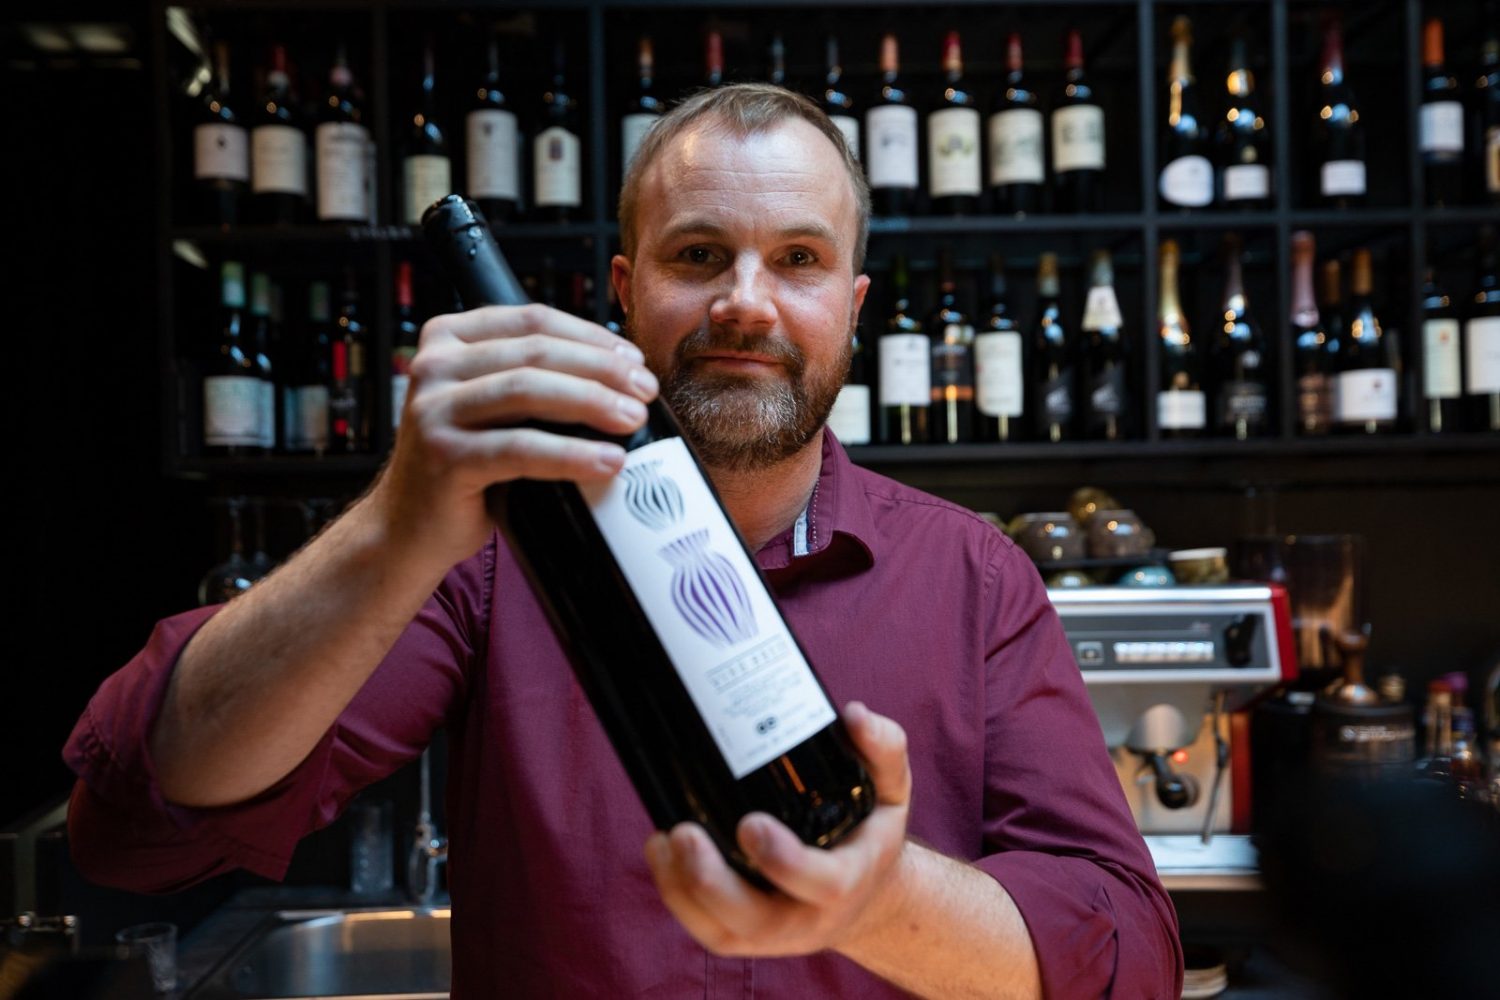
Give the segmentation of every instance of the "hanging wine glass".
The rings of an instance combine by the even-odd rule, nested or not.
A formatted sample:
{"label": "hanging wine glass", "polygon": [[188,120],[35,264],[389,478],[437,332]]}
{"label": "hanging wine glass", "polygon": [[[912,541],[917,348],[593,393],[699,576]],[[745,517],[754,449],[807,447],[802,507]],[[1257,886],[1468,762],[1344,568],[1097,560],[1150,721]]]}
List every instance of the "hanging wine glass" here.
{"label": "hanging wine glass", "polygon": [[266,539],[267,535],[266,500],[262,497],[255,497],[250,500],[253,515],[254,531],[254,549],[249,561],[257,579],[262,578],[270,573],[275,564],[267,549]]}
{"label": "hanging wine glass", "polygon": [[245,505],[245,497],[231,497],[224,501],[229,521],[230,550],[227,559],[210,569],[200,581],[198,593],[199,603],[203,606],[225,602],[247,590],[261,575],[244,553],[243,532],[243,509]]}

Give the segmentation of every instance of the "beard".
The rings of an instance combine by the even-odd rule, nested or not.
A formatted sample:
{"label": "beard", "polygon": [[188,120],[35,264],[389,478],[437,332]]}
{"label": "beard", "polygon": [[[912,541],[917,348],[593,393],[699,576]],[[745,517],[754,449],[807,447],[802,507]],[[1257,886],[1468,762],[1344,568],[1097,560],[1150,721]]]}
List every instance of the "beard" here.
{"label": "beard", "polygon": [[[701,328],[678,343],[666,367],[656,371],[663,396],[706,465],[732,471],[753,471],[771,467],[799,452],[815,438],[823,426],[845,381],[852,356],[852,329],[845,339],[836,362],[823,370],[810,370],[803,352],[786,341]],[[784,369],[783,377],[748,376],[707,370],[694,357],[715,350],[750,352],[776,359]],[[628,315],[624,330],[633,343],[641,344]]]}

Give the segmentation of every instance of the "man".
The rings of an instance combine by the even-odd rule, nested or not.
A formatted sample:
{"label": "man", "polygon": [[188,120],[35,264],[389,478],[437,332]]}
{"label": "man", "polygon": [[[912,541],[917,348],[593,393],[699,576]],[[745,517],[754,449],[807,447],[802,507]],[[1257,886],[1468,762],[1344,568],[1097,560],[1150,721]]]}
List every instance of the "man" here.
{"label": "man", "polygon": [[[356,790],[417,754],[438,724],[450,729],[450,879],[454,917],[454,996],[882,996],[905,990],[927,996],[1177,996],[1182,972],[1174,916],[1126,807],[1067,646],[1033,567],[1001,536],[968,512],[853,467],[822,425],[848,367],[851,334],[870,280],[861,274],[869,195],[837,130],[810,102],[774,87],[747,85],[700,93],[657,124],[637,155],[621,197],[622,254],[612,264],[633,347],[590,324],[540,307],[479,309],[426,324],[398,444],[373,489],[315,541],[242,599],[161,622],[147,648],[96,695],[66,750],[80,778],[70,816],[75,856],[86,875],[135,888],[168,889],[238,865],[279,877],[298,836],[330,821]],[[536,418],[624,433],[638,427],[659,382],[836,701],[880,791],[876,810],[848,841],[829,851],[808,848],[767,815],[747,816],[738,833],[746,853],[780,892],[764,894],[733,874],[695,824],[655,834],[571,674],[537,603],[483,508],[485,486],[523,476],[594,481],[621,468],[619,447],[521,427]]]}

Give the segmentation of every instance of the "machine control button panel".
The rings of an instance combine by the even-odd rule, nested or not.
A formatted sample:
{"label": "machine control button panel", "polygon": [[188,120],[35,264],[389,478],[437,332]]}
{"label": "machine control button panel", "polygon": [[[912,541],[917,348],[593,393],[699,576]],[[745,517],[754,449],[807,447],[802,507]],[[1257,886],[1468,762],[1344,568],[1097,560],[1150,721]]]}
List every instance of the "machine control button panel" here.
{"label": "machine control button panel", "polygon": [[[1215,643],[1211,641],[1122,641],[1113,643],[1113,651],[1116,662],[1122,664],[1202,663],[1213,663],[1215,659]],[[1082,651],[1080,647],[1080,663],[1082,663]]]}
{"label": "machine control button panel", "polygon": [[1095,640],[1093,641],[1079,641],[1076,646],[1076,656],[1078,664],[1082,668],[1093,666],[1101,666],[1104,662],[1104,642]]}

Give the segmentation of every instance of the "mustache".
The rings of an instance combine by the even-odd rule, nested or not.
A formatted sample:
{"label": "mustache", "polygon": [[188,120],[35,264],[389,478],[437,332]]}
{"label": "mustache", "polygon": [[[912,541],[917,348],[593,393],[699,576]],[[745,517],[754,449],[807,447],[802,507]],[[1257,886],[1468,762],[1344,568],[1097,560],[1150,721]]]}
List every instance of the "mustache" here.
{"label": "mustache", "polygon": [[686,337],[678,344],[674,352],[675,367],[680,367],[698,355],[722,351],[752,353],[768,357],[784,365],[793,376],[800,376],[805,368],[805,355],[796,346],[784,340],[759,335],[740,333],[703,326]]}

